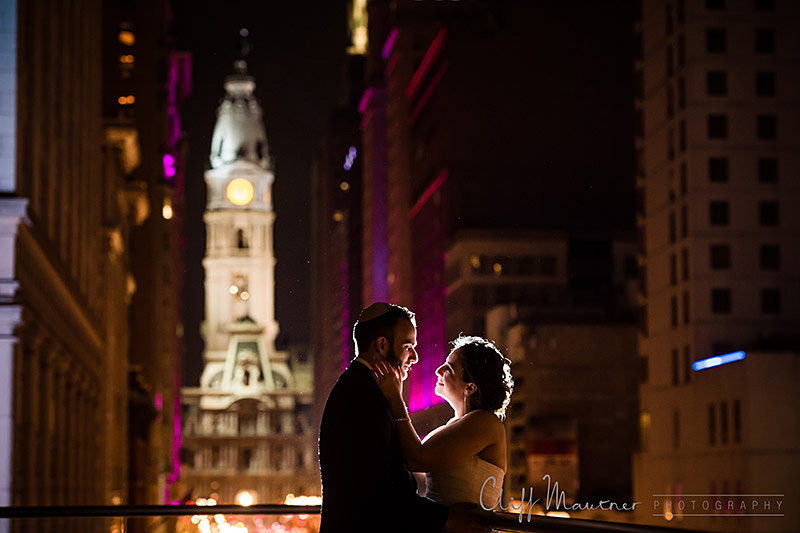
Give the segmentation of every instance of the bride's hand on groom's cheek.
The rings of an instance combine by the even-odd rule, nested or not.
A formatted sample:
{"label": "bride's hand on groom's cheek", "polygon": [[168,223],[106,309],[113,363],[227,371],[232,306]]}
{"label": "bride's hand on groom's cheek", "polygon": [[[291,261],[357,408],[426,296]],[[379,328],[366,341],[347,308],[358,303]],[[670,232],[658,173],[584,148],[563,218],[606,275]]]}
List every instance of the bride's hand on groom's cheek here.
{"label": "bride's hand on groom's cheek", "polygon": [[373,364],[373,376],[385,396],[390,397],[394,394],[398,393],[402,393],[402,383],[399,375],[399,371],[390,365],[385,361],[378,361]]}

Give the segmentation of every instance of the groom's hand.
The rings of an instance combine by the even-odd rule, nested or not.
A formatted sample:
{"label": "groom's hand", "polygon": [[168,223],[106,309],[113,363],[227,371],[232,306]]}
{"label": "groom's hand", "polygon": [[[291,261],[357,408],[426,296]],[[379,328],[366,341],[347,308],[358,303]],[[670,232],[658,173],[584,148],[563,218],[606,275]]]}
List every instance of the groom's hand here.
{"label": "groom's hand", "polygon": [[488,516],[484,513],[479,512],[477,504],[469,503],[456,503],[449,507],[449,514],[443,532],[453,533],[462,532],[476,532],[487,533],[491,531],[489,525]]}

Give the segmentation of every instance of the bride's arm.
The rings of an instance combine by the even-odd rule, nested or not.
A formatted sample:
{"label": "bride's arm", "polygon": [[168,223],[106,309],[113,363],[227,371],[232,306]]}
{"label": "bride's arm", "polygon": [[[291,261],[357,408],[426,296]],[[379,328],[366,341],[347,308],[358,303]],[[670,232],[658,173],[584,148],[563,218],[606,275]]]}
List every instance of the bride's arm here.
{"label": "bride's arm", "polygon": [[403,455],[410,470],[427,472],[457,466],[465,462],[488,446],[502,439],[504,435],[504,427],[494,414],[484,410],[474,411],[434,430],[422,443],[410,419],[400,392],[400,382],[395,373],[387,366],[379,368],[379,374],[383,374],[383,379],[377,382],[386,396],[397,429]]}

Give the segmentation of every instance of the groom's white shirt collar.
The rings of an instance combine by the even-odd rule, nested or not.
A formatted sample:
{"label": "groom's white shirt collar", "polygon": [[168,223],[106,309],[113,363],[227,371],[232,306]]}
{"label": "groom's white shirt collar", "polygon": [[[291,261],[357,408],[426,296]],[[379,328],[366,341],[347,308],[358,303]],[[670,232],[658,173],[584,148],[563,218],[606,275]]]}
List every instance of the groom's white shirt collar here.
{"label": "groom's white shirt collar", "polygon": [[373,370],[372,366],[366,359],[359,356],[354,361],[362,364],[365,365],[368,369]]}

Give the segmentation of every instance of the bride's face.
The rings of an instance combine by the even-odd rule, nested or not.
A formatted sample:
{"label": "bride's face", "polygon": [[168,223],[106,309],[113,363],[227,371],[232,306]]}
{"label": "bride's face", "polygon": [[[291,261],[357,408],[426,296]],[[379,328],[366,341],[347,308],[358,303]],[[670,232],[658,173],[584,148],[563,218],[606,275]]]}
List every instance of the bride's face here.
{"label": "bride's face", "polygon": [[436,369],[437,381],[435,388],[435,393],[439,396],[451,403],[456,402],[460,405],[464,401],[464,397],[467,387],[467,383],[462,379],[463,371],[460,354],[458,350],[451,352],[444,363]]}

